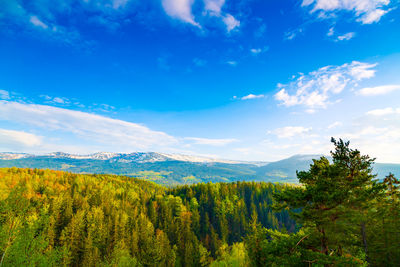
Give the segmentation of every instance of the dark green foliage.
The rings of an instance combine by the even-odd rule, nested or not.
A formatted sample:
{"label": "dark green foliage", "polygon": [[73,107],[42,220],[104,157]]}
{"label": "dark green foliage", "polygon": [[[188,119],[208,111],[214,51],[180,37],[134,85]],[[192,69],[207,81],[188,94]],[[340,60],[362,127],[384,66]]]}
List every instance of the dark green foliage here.
{"label": "dark green foliage", "polygon": [[279,229],[287,227],[289,231],[295,231],[295,226],[294,221],[290,219],[287,211],[276,214],[271,210],[272,199],[272,195],[276,190],[280,190],[286,186],[267,183],[251,182],[235,182],[237,183],[198,184],[190,186],[182,186],[168,190],[171,194],[179,196],[183,199],[185,205],[191,207],[193,211],[197,206],[193,219],[194,225],[200,225],[199,229],[193,229],[197,236],[211,252],[214,257],[222,243],[227,243],[230,245],[236,242],[240,242],[244,236],[248,233],[248,226],[252,217],[256,216],[259,223],[266,228]]}
{"label": "dark green foliage", "polygon": [[369,255],[372,266],[400,266],[400,182],[393,174],[389,174],[382,183],[385,190],[374,202],[373,208],[369,210],[367,219],[369,227],[366,230],[366,235],[369,246]]}
{"label": "dark green foliage", "polygon": [[291,233],[264,228],[254,222],[252,233],[246,237],[246,244],[252,265],[257,266],[399,266],[400,262],[399,207],[399,182],[393,175],[389,175],[380,184],[372,173],[372,165],[374,160],[349,147],[349,142],[338,141],[332,139],[336,149],[331,153],[332,161],[322,156],[319,160],[314,160],[308,171],[298,172],[298,178],[302,186],[284,188],[274,194],[275,210],[282,210],[289,209],[291,215],[302,227],[300,231]]}

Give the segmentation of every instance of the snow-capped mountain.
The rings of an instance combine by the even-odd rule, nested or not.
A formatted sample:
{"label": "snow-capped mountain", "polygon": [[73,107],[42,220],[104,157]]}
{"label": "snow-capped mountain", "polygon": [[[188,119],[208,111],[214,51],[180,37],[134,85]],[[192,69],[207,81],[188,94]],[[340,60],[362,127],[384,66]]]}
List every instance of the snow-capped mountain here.
{"label": "snow-capped mountain", "polygon": [[23,153],[4,152],[1,153],[0,154],[0,160],[9,160],[25,158],[32,157],[35,155]]}
{"label": "snow-capped mountain", "polygon": [[102,160],[106,160],[122,162],[129,163],[129,162],[144,163],[171,161],[196,162],[197,163],[216,163],[239,164],[244,164],[265,165],[265,162],[251,162],[241,161],[227,160],[208,157],[187,155],[177,154],[173,154],[150,152],[117,153],[107,152],[101,152],[90,154],[84,155],[72,154],[61,152],[54,152],[47,154],[41,155],[37,155],[21,153],[11,153],[5,152],[0,154],[0,160],[10,160],[24,158],[42,157],[46,157],[64,159],[81,159]]}
{"label": "snow-capped mountain", "polygon": [[[154,181],[158,183],[167,185],[203,182],[227,182],[247,180],[297,183],[296,171],[308,170],[313,158],[318,158],[322,155],[296,155],[289,158],[274,162],[253,162],[225,160],[208,157],[150,152],[116,153],[103,152],[85,155],[80,155],[57,152],[41,155],[36,155],[21,153],[11,153],[0,153],[0,168],[7,167],[50,169],[67,171],[76,173],[113,174],[133,176]],[[383,178],[390,172],[400,176],[400,164],[375,163],[373,172],[378,174],[379,179]]]}

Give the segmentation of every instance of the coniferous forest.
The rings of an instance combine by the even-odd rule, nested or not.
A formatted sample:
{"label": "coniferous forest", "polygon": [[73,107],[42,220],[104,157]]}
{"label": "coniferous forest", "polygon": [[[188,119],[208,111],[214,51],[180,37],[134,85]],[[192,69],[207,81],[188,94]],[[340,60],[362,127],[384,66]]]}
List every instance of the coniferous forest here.
{"label": "coniferous forest", "polygon": [[383,180],[377,180],[372,172],[373,159],[350,147],[349,143],[332,139],[335,146],[331,161],[323,157],[314,160],[308,171],[297,172],[300,185],[258,182],[204,183],[167,188],[142,180],[123,176],[74,174],[66,172],[36,169],[0,168],[0,266],[400,266],[400,182],[391,173]]}

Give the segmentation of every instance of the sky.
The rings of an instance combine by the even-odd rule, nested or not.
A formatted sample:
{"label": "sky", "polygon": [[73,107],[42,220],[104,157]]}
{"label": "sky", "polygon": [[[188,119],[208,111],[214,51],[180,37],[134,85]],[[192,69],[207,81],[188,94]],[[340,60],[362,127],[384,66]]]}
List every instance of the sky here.
{"label": "sky", "polygon": [[274,161],[298,154],[328,154],[332,148],[330,137],[349,139],[352,146],[382,162],[400,163],[400,0],[129,0],[0,0],[0,151],[42,154],[57,151],[81,154],[100,152],[123,152],[148,151],[206,156],[229,159],[260,161]]}

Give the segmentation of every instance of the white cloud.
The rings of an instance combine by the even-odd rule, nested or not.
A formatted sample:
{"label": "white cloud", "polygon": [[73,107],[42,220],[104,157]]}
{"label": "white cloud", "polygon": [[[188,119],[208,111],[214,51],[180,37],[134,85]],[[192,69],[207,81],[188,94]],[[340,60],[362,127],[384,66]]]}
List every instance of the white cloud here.
{"label": "white cloud", "polygon": [[327,128],[330,129],[336,128],[342,125],[342,122],[337,121],[333,123],[328,126]]}
{"label": "white cloud", "polygon": [[389,10],[375,9],[377,10],[374,10],[365,14],[365,15],[358,19],[358,21],[360,21],[364,24],[371,24],[379,21],[382,16],[386,14]]}
{"label": "white cloud", "polygon": [[231,143],[239,141],[236,139],[212,139],[206,138],[190,137],[186,137],[185,140],[193,141],[195,143],[193,144],[201,145],[220,146],[224,146]]}
{"label": "white cloud", "polygon": [[310,128],[306,128],[301,126],[286,126],[288,127],[278,128],[273,131],[267,133],[272,133],[276,135],[279,138],[290,138],[296,136],[302,135],[311,131],[312,130],[311,126]]}
{"label": "white cloud", "polygon": [[395,108],[391,107],[377,109],[368,111],[365,115],[352,120],[353,124],[342,127],[344,132],[338,134],[335,136],[344,138],[351,141],[353,147],[355,147],[360,150],[363,154],[368,154],[373,157],[377,157],[377,162],[395,162],[400,163],[399,157],[400,145],[400,107]]}
{"label": "white cloud", "polygon": [[10,95],[8,91],[4,90],[0,90],[0,99],[6,99],[4,100],[10,99]]}
{"label": "white cloud", "polygon": [[230,14],[222,12],[222,8],[225,3],[225,0],[204,0],[204,3],[205,13],[210,15],[211,16],[221,18],[224,23],[226,27],[226,30],[229,32],[240,26],[240,21],[238,20]]}
{"label": "white cloud", "polygon": [[[201,25],[196,21],[192,12],[192,6],[195,0],[162,0],[162,5],[165,11],[169,16],[191,24],[197,27],[201,28]],[[220,18],[226,26],[226,30],[229,32],[240,26],[240,21],[238,20],[230,14],[222,12],[222,8],[225,3],[225,0],[204,0],[204,9],[205,11],[203,15],[207,15]]]}
{"label": "white cloud", "polygon": [[221,13],[221,9],[224,4],[225,4],[225,0],[204,0],[205,8],[205,10],[210,12],[214,12],[219,15]]}
{"label": "white cloud", "polygon": [[52,100],[56,103],[64,104],[65,102],[62,98],[58,97],[56,97]]}
{"label": "white cloud", "polygon": [[112,3],[112,7],[115,9],[123,8],[125,7],[129,0],[113,0]]}
{"label": "white cloud", "polygon": [[249,95],[244,96],[239,99],[244,100],[256,99],[263,98],[266,96],[262,94],[257,95],[253,94],[249,94]]}
{"label": "white cloud", "polygon": [[382,95],[390,93],[394,91],[400,90],[400,85],[383,85],[385,86],[381,86],[373,87],[363,88],[358,91],[357,90],[357,94],[365,96],[371,96]]}
{"label": "white cloud", "polygon": [[[44,99],[44,101],[39,103],[46,104],[48,104],[58,106],[64,106],[64,107],[68,106],[70,107],[74,106],[79,108],[83,108],[86,106],[79,102],[75,99],[71,99],[64,97],[57,97],[46,95],[39,95],[40,98]],[[104,111],[109,110],[115,108],[105,104],[98,104],[94,103],[90,106],[87,106],[92,110],[99,110]],[[14,96],[14,101],[16,101],[15,98]]]}
{"label": "white cloud", "polygon": [[329,103],[330,105],[329,98],[342,92],[347,87],[356,85],[357,82],[374,76],[375,72],[374,68],[377,64],[371,64],[354,61],[351,63],[347,63],[340,66],[329,66],[323,67],[306,75],[302,74],[294,81],[286,85],[278,84],[279,92],[275,94],[275,99],[279,101],[283,105],[289,107],[289,106],[302,105],[312,109],[319,108],[326,108]]}
{"label": "white cloud", "polygon": [[228,65],[235,66],[238,64],[237,61],[228,61],[226,62]]}
{"label": "white cloud", "polygon": [[315,109],[306,109],[305,112],[309,114],[313,114],[317,112],[316,111]]}
{"label": "white cloud", "polygon": [[[253,151],[261,148],[276,157],[287,157],[296,154],[316,154],[320,153],[325,154],[333,148],[329,141],[331,136],[351,141],[351,147],[356,148],[363,154],[367,154],[377,158],[377,162],[387,162],[400,163],[399,155],[400,147],[400,106],[386,108],[371,110],[361,117],[345,119],[331,123],[327,123],[328,126],[320,125],[316,128],[314,124],[312,128],[297,126],[279,128],[268,132],[271,136],[271,140],[265,140],[257,146],[252,147]],[[319,136],[315,135],[315,131],[321,133]]]}
{"label": "white cloud", "polygon": [[228,33],[229,32],[240,26],[240,21],[236,19],[231,15],[230,14],[226,14],[223,18],[223,22],[225,23]]}
{"label": "white cloud", "polygon": [[364,63],[353,61],[352,65],[349,71],[351,72],[349,74],[357,81],[363,80],[364,79],[368,79],[374,77],[376,71],[373,68],[378,64],[372,64]]}
{"label": "white cloud", "polygon": [[297,29],[290,31],[285,32],[284,36],[284,40],[292,40],[297,37],[297,36],[303,32],[303,28],[297,28]]}
{"label": "white cloud", "polygon": [[328,36],[333,36],[334,34],[334,27],[331,27],[328,32],[327,35]]}
{"label": "white cloud", "polygon": [[45,130],[66,132],[82,138],[86,140],[93,141],[109,145],[115,145],[133,150],[138,149],[147,149],[155,146],[160,147],[174,144],[178,141],[173,137],[163,132],[158,131],[154,131],[142,125],[98,115],[55,107],[43,105],[31,104],[25,104],[7,101],[0,101],[0,120],[4,120],[25,125],[30,125],[41,128]]}
{"label": "white cloud", "polygon": [[351,132],[340,135],[341,137],[351,141],[352,145],[358,149],[364,154],[367,154],[373,157],[377,157],[377,162],[395,162],[399,163],[398,154],[400,147],[400,129],[399,125],[387,125],[386,127],[368,126],[367,125],[362,128],[358,129],[361,126],[359,126]]}
{"label": "white cloud", "polygon": [[382,109],[377,109],[369,111],[365,114],[369,115],[378,116],[382,116],[394,114],[400,114],[400,108],[393,108],[390,107]]}
{"label": "white cloud", "polygon": [[35,26],[40,27],[44,29],[47,29],[48,27],[48,25],[43,22],[36,16],[31,16],[30,18],[30,22]]}
{"label": "white cloud", "polygon": [[[108,30],[115,31],[120,27],[132,22],[134,20],[147,25],[153,22],[159,7],[170,17],[192,25],[202,29],[200,22],[205,25],[215,26],[215,19],[216,17],[229,33],[240,26],[240,21],[236,15],[227,13],[224,9],[225,0],[178,0],[143,1],[123,0],[81,0],[65,1],[57,0],[55,4],[51,1],[34,0],[26,1],[0,1],[6,3],[0,7],[2,16],[15,25],[26,27],[33,27],[37,29],[45,29],[46,33],[42,32],[44,37],[46,34],[54,40],[77,44],[84,46],[92,46],[94,43],[87,41],[82,43],[82,39],[79,29],[79,20],[73,21],[64,19],[66,14],[73,16],[79,13],[85,13],[88,24],[96,24],[108,28]],[[204,2],[204,9],[200,10],[201,7],[200,2]],[[213,17],[210,21],[206,19]]]}
{"label": "white cloud", "polygon": [[254,54],[258,54],[262,52],[262,49],[260,48],[256,48],[258,49],[252,48],[254,49],[250,49],[250,53],[251,52]]}
{"label": "white cloud", "polygon": [[270,49],[269,48],[268,46],[264,46],[263,48],[254,48],[250,49],[250,52],[255,55],[266,52]]}
{"label": "white cloud", "polygon": [[194,17],[192,13],[192,6],[194,2],[194,0],[162,0],[162,5],[166,13],[170,16],[191,24],[195,26],[200,27],[200,26],[194,19]]}
{"label": "white cloud", "polygon": [[327,17],[331,17],[341,11],[346,11],[353,12],[358,21],[364,24],[369,24],[374,23],[379,21],[382,16],[386,14],[389,10],[387,6],[390,4],[390,0],[303,0],[302,5],[303,7],[307,7],[312,6],[310,13],[318,12],[318,16],[321,18]]}
{"label": "white cloud", "polygon": [[337,39],[340,41],[344,40],[348,40],[352,39],[355,35],[355,33],[354,32],[351,32],[347,33],[343,35],[338,36]]}
{"label": "white cloud", "polygon": [[0,129],[0,149],[4,151],[5,147],[9,149],[16,146],[19,147],[31,147],[40,145],[42,143],[41,138],[33,134],[21,131],[10,130],[4,129]]}
{"label": "white cloud", "polygon": [[0,4],[1,14],[0,16],[10,22],[10,24],[18,26],[19,27],[9,27],[12,32],[17,29],[26,28],[40,30],[40,36],[48,38],[49,40],[62,42],[71,45],[78,46],[81,48],[86,48],[92,44],[88,41],[83,42],[79,33],[74,26],[68,25],[65,27],[57,23],[61,21],[66,21],[64,19],[58,20],[59,16],[65,16],[65,11],[74,11],[71,5],[72,1],[65,1],[61,4],[60,2],[55,3],[47,1],[44,2],[39,0],[33,0],[29,1],[0,1],[5,3],[5,6]]}

